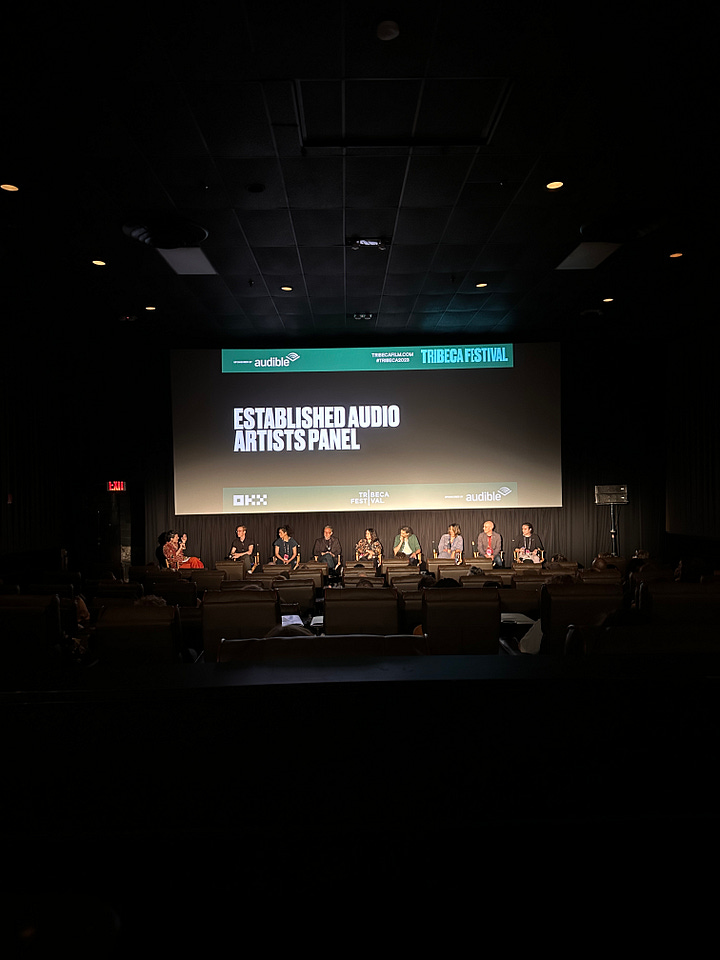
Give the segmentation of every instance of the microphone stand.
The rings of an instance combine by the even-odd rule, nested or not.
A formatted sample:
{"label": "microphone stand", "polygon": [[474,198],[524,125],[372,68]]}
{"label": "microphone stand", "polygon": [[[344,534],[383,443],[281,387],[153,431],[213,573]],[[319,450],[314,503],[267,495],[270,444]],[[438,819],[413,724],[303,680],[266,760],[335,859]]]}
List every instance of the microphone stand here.
{"label": "microphone stand", "polygon": [[611,539],[611,555],[615,557],[619,556],[619,542],[617,526],[616,508],[616,504],[612,503],[610,505],[611,527],[610,531]]}

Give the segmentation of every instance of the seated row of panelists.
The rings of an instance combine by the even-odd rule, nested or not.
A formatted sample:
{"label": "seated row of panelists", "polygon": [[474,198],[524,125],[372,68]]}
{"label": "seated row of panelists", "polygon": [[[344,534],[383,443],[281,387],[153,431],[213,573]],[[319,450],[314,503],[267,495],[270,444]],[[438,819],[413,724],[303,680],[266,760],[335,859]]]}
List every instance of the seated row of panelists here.
{"label": "seated row of panelists", "polygon": [[[483,523],[482,533],[478,534],[477,543],[477,556],[492,560],[493,566],[502,567],[503,549],[503,538],[495,529],[494,521],[488,520]],[[514,552],[514,559],[521,561],[530,561],[534,563],[542,563],[544,556],[544,547],[539,537],[534,531],[533,525],[526,521],[522,526],[522,531],[517,541],[517,545]],[[442,552],[438,556],[445,556]]]}
{"label": "seated row of panelists", "polygon": [[[341,544],[330,525],[325,525],[322,537],[316,538],[312,554],[316,561],[324,562],[331,573],[341,566],[343,553]],[[288,525],[278,528],[278,537],[274,542],[271,563],[286,566],[296,566],[299,559],[299,544],[292,536]],[[494,521],[488,520],[483,523],[483,530],[477,539],[477,555],[492,560],[494,566],[502,566],[502,536],[496,532]],[[437,554],[439,558],[461,562],[464,551],[464,542],[459,523],[451,523],[439,542]],[[247,571],[254,565],[255,545],[245,526],[239,525],[228,555],[228,559],[243,562]],[[542,563],[543,545],[530,523],[524,523],[516,552],[517,559]],[[422,552],[420,542],[410,526],[403,526],[393,542],[393,555],[398,558],[407,557],[409,562],[421,560]],[[375,530],[368,527],[364,537],[359,540],[355,549],[356,560],[372,560],[379,564],[384,554],[383,546]]]}

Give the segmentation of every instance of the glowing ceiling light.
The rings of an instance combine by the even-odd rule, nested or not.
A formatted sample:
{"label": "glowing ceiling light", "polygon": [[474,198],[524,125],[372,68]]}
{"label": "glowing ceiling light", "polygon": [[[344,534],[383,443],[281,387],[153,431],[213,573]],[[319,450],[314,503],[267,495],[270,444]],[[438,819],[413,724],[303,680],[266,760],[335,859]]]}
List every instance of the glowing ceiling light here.
{"label": "glowing ceiling light", "polygon": [[481,288],[486,287],[489,285],[486,283],[478,283],[474,286],[476,286],[476,288]]}
{"label": "glowing ceiling light", "polygon": [[101,260],[94,260],[91,262],[95,265],[102,266],[106,265],[106,262]]}
{"label": "glowing ceiling light", "polygon": [[546,188],[549,190],[555,190],[563,187],[564,183],[561,181],[552,181],[546,184]]}
{"label": "glowing ceiling light", "polygon": [[11,184],[1,184],[0,189],[10,192],[18,192],[19,188],[15,185]]}
{"label": "glowing ceiling light", "polygon": [[281,290],[285,291],[289,291],[288,292],[293,290],[293,287],[288,285],[283,285],[285,286],[281,286]]}
{"label": "glowing ceiling light", "polygon": [[613,302],[613,299],[615,298],[604,298],[602,302],[607,303]]}
{"label": "glowing ceiling light", "polygon": [[670,258],[678,258],[683,256],[682,252],[677,252],[670,254]]}

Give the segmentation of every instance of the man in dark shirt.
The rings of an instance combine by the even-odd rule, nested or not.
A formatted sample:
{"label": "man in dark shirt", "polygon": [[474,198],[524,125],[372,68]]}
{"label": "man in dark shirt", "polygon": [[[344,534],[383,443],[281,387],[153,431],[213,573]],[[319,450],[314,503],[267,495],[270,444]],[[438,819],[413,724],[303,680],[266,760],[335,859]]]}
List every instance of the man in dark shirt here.
{"label": "man in dark shirt", "polygon": [[323,537],[316,539],[313,550],[313,554],[316,560],[324,562],[327,564],[329,572],[332,573],[340,564],[340,560],[342,553],[342,548],[338,539],[334,536],[332,527],[328,525],[324,529]]}
{"label": "man in dark shirt", "polygon": [[534,532],[532,524],[526,522],[522,526],[522,534],[518,540],[518,546],[516,552],[519,559],[524,560],[530,559],[535,563],[541,563],[543,560],[543,545],[541,540]]}
{"label": "man in dark shirt", "polygon": [[247,572],[252,566],[253,562],[254,544],[251,537],[248,536],[246,527],[241,525],[236,528],[236,536],[233,540],[228,558],[234,561],[242,562]]}

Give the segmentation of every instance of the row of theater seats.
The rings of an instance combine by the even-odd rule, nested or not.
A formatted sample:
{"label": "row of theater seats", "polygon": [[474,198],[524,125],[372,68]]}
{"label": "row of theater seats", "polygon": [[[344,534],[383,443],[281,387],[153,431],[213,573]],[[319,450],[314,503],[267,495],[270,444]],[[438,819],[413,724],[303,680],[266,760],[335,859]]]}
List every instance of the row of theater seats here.
{"label": "row of theater seats", "polygon": [[[15,586],[4,585],[0,594],[0,633],[5,651],[0,667],[7,675],[17,669],[42,669],[51,664],[78,628],[74,592],[86,597],[93,621],[93,641],[101,663],[193,662],[204,651],[204,660],[269,658],[292,650],[295,656],[328,656],[365,651],[368,655],[445,654],[497,654],[514,615],[525,614],[542,625],[541,654],[583,653],[591,656],[718,651],[719,583],[690,584],[640,579],[631,593],[616,577],[590,576],[557,582],[538,571],[526,575],[507,571],[457,575],[462,588],[419,589],[419,573],[398,567],[377,578],[371,568],[347,572],[345,589],[322,588],[322,580],[303,571],[279,578],[275,570],[240,581],[228,581],[222,571],[194,571],[188,578],[144,567],[132,582],[105,580],[83,583],[67,578],[26,580]],[[323,613],[322,637],[269,638],[271,645],[259,642],[277,627],[286,612],[299,613],[306,623],[317,612]],[[354,582],[365,577],[373,588],[364,590]],[[158,606],[151,596],[160,597],[166,602]]]}

